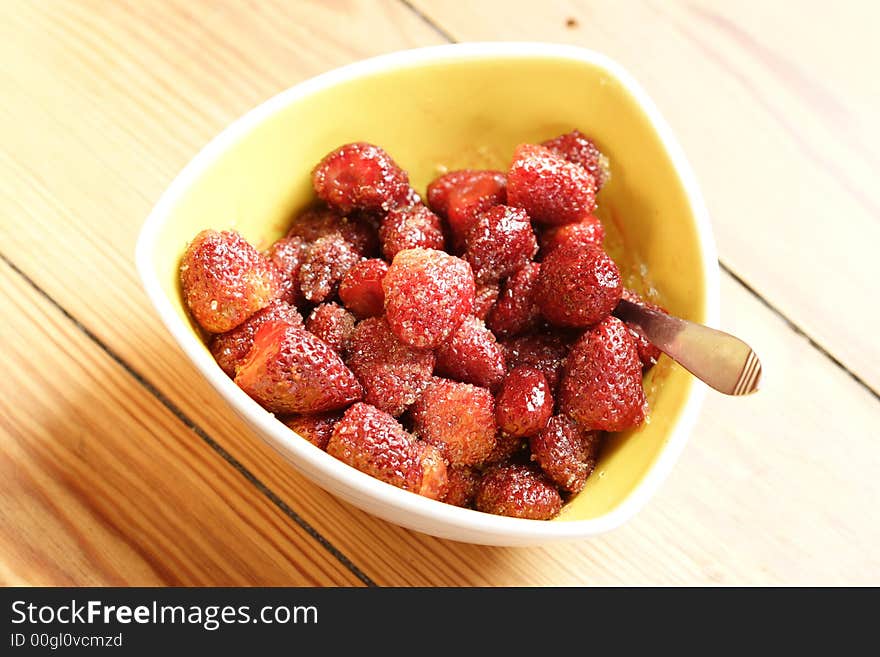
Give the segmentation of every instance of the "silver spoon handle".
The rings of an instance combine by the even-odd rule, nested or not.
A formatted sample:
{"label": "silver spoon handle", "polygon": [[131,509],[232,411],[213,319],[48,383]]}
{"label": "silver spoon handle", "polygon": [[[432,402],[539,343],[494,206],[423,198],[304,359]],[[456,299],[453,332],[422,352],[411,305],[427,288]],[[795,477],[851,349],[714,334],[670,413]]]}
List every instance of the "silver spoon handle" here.
{"label": "silver spoon handle", "polygon": [[640,306],[622,299],[614,311],[615,316],[641,330],[650,342],[702,381],[720,392],[730,395],[747,395],[758,390],[762,372],[760,360],[753,350],[743,341],[727,333]]}

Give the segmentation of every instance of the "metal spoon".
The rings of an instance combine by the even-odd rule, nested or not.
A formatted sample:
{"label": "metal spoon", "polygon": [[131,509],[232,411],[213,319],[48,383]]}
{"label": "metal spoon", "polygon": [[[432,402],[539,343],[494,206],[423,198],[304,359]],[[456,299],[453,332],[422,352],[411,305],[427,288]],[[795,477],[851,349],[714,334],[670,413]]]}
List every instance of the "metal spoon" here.
{"label": "metal spoon", "polygon": [[644,307],[622,299],[614,311],[615,316],[641,330],[650,342],[698,378],[713,388],[725,394],[738,396],[750,394],[758,390],[761,378],[762,368],[757,355],[746,343],[730,334]]}

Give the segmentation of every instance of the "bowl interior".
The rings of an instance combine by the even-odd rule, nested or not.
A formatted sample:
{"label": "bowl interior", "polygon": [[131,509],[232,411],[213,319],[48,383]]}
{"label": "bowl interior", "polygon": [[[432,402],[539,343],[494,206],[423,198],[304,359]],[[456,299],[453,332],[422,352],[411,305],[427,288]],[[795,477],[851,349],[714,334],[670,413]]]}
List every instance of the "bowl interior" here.
{"label": "bowl interior", "polygon": [[[487,54],[433,61],[399,59],[395,65],[378,67],[336,80],[333,85],[316,84],[282,102],[218,149],[170,206],[158,225],[149,259],[179,319],[191,326],[179,292],[177,269],[185,245],[201,228],[235,228],[262,249],[283,233],[294,215],[313,200],[309,174],[315,163],[332,148],[349,141],[369,141],[381,145],[410,173],[411,181],[420,193],[443,168],[506,168],[517,143],[543,140],[576,127],[593,137],[612,162],[612,180],[599,194],[600,215],[609,233],[609,248],[631,285],[656,288],[659,301],[676,315],[704,322],[706,294],[704,273],[694,216],[679,177],[649,118],[624,86],[600,65],[550,55],[525,57]],[[651,406],[650,421],[636,431],[614,436],[603,452],[595,475],[555,522],[596,518],[614,509],[631,493],[659,457],[688,396],[692,377],[664,358],[645,380]]]}

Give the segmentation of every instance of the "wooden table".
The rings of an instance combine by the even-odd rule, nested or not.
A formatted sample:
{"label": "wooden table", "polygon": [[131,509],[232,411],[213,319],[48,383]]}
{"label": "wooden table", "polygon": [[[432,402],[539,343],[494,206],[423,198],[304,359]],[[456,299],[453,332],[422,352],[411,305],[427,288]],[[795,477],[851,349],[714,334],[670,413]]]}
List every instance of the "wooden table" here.
{"label": "wooden table", "polygon": [[[0,106],[0,274],[3,288],[0,368],[0,581],[6,584],[341,585],[682,584],[880,584],[880,354],[878,297],[880,217],[875,180],[880,161],[877,3],[845,3],[829,12],[825,3],[743,2],[383,1],[29,1],[6,0],[0,26],[3,102]],[[133,266],[133,246],[141,222],[174,175],[209,138],[250,107],[311,75],[381,52],[452,41],[497,39],[571,42],[606,52],[639,77],[679,135],[709,201],[721,258],[724,327],[749,339],[765,362],[766,386],[748,400],[710,395],[691,442],[668,482],[638,518],[604,538],[537,549],[487,548],[434,539],[379,521],[337,500],[297,474],[228,412],[176,348],[147,303]]]}

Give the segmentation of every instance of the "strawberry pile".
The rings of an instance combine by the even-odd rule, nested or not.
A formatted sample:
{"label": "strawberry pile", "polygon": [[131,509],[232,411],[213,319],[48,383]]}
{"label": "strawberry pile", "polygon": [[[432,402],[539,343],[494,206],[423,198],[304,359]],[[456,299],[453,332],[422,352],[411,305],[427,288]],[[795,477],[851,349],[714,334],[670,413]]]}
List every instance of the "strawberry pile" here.
{"label": "strawberry pile", "polygon": [[234,231],[201,231],[188,246],[179,268],[183,297],[194,320],[210,335],[209,348],[220,366],[246,393],[302,437],[347,464],[394,486],[450,504],[518,518],[549,519],[558,513],[567,497],[580,491],[594,469],[605,433],[625,430],[642,424],[647,410],[641,375],[660,355],[642,334],[611,315],[621,298],[647,304],[635,292],[623,288],[617,264],[603,251],[604,228],[595,215],[597,194],[610,177],[607,158],[580,132],[574,131],[543,143],[518,146],[508,172],[464,170],[444,174],[428,186],[425,203],[410,185],[407,173],[380,147],[365,143],[346,144],[326,156],[311,173],[318,204],[296,218],[288,234],[261,253]]}

